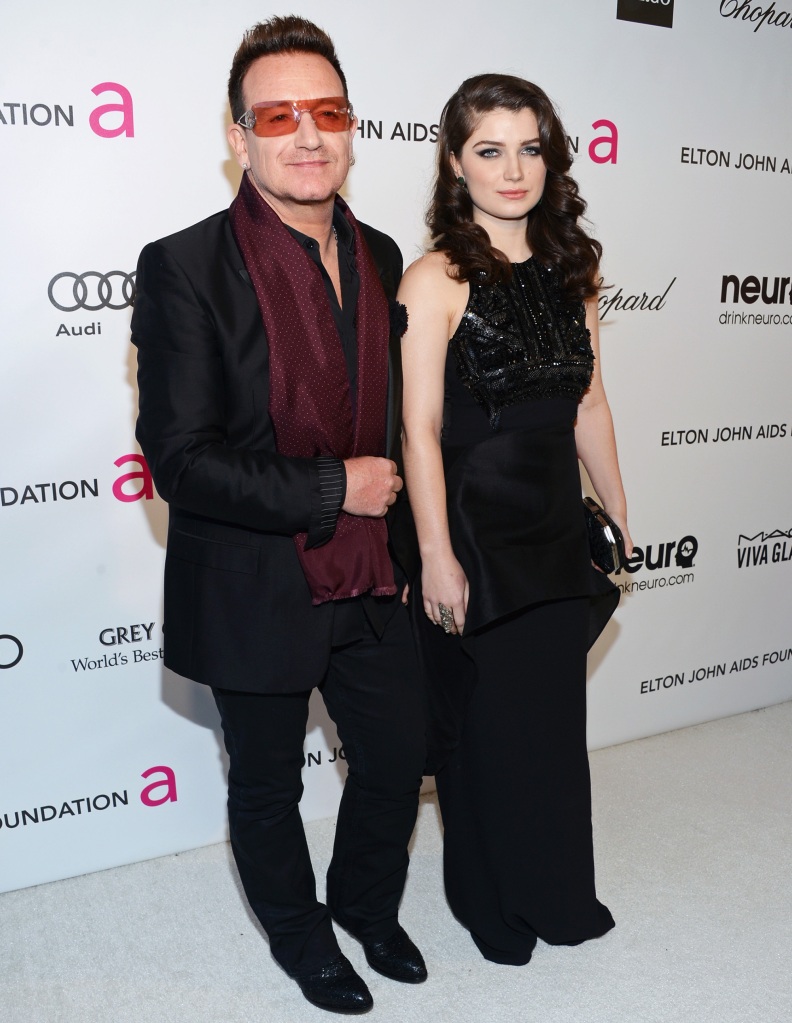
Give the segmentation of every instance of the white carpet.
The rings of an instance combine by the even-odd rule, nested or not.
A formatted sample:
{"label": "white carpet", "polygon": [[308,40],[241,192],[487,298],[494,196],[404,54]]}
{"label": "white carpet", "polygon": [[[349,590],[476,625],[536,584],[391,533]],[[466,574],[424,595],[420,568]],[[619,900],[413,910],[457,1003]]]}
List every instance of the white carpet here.
{"label": "white carpet", "polygon": [[[616,918],[617,928],[602,939],[574,948],[553,948],[540,943],[529,966],[517,968],[487,964],[448,910],[442,890],[440,817],[433,796],[423,798],[401,919],[426,956],[431,979],[417,987],[393,983],[368,970],[358,945],[342,933],[340,943],[371,987],[376,1007],[365,1019],[388,1023],[791,1023],[792,1003],[792,702],[775,707],[595,752],[592,757],[598,890]],[[0,896],[0,1021],[11,1023],[325,1023],[334,1017],[309,1005],[269,956],[266,943],[242,901],[227,845],[216,846]],[[332,841],[333,820],[307,825],[318,876],[326,869]]]}

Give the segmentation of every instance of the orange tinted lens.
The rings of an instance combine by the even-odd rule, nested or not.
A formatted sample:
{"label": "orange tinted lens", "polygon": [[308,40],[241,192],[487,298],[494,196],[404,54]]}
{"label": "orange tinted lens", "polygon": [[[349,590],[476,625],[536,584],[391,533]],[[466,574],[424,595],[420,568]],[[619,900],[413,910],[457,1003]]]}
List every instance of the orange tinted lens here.
{"label": "orange tinted lens", "polygon": [[339,106],[335,100],[321,101],[308,108],[311,115],[318,129],[322,131],[338,132],[348,130],[351,124],[351,116],[346,105]]}
{"label": "orange tinted lens", "polygon": [[268,102],[256,104],[252,107],[255,117],[255,123],[253,129],[254,134],[261,137],[270,137],[288,134],[296,131],[297,123],[294,110],[291,104],[287,102]]}

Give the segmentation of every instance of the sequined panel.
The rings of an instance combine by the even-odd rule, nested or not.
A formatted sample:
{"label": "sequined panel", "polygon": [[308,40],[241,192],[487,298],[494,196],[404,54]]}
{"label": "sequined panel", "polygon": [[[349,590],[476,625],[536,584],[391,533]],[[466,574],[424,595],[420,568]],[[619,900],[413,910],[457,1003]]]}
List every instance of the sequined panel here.
{"label": "sequined panel", "polygon": [[457,363],[460,379],[487,413],[493,428],[497,430],[501,409],[524,401],[562,397],[580,400],[591,383],[594,361],[583,303],[569,302],[561,293],[555,273],[532,259],[514,265],[509,283],[493,285],[471,283],[469,300],[460,324],[449,344]]}

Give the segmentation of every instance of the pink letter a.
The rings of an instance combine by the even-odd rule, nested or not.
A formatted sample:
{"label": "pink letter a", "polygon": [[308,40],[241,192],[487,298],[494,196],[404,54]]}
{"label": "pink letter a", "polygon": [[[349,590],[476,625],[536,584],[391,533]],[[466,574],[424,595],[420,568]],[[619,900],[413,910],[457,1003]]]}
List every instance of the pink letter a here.
{"label": "pink letter a", "polygon": [[[617,160],[618,140],[618,130],[615,124],[609,120],[604,119],[593,122],[592,127],[596,129],[605,127],[609,129],[610,135],[596,136],[589,145],[589,156],[595,162],[602,164],[609,162],[616,164]],[[597,149],[602,146],[608,146],[608,150],[605,155],[598,155]]]}
{"label": "pink letter a", "polygon": [[[143,772],[141,777],[148,778],[155,772],[161,772],[166,776],[163,780],[152,782],[142,790],[140,798],[144,805],[152,807],[157,806],[169,801],[177,802],[177,795],[175,773],[170,767],[160,765],[152,767]],[[156,789],[165,786],[166,792],[161,798],[154,798],[151,793]]]}
{"label": "pink letter a", "polygon": [[[150,500],[154,497],[152,476],[144,457],[139,454],[132,453],[120,457],[113,462],[118,467],[129,462],[136,462],[141,468],[140,472],[129,472],[118,477],[113,484],[112,491],[117,500],[124,502],[132,502],[142,499]],[[142,480],[142,487],[134,493],[128,493],[123,490],[123,485],[130,480]]]}
{"label": "pink letter a", "polygon": [[[120,95],[122,102],[105,104],[94,109],[89,116],[90,127],[96,134],[104,138],[110,138],[125,134],[129,137],[134,137],[133,103],[131,93],[121,84],[110,82],[97,84],[91,91],[96,96],[105,91],[112,90]],[[120,124],[113,128],[106,128],[102,126],[101,121],[102,116],[112,112],[121,112],[123,116]]]}

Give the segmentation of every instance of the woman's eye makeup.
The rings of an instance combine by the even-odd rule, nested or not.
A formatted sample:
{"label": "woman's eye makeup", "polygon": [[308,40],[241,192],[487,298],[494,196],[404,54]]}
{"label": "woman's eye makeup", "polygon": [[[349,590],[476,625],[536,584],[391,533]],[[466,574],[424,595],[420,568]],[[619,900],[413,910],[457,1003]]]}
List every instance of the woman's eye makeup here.
{"label": "woman's eye makeup", "polygon": [[[490,146],[474,150],[475,154],[486,159],[491,159],[501,154],[501,148]],[[520,150],[521,154],[532,156],[541,156],[540,146],[537,144],[529,144],[524,146]]]}

